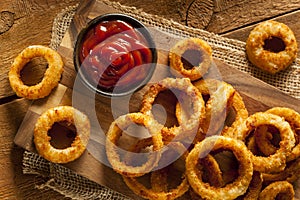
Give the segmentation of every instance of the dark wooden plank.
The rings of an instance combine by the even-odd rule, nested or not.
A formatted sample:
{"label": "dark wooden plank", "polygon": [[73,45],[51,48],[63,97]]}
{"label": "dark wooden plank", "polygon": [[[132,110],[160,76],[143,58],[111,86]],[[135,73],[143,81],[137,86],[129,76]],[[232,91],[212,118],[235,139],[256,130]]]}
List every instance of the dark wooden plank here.
{"label": "dark wooden plank", "polygon": [[211,21],[206,30],[220,34],[243,27],[243,26],[250,25],[257,22],[272,18],[276,16],[282,15],[286,13],[300,9],[300,1],[280,0],[269,0],[263,1],[251,0],[247,1],[243,0],[234,1],[228,0],[218,0],[218,9],[213,15]]}
{"label": "dark wooden plank", "polygon": [[[300,24],[299,24],[297,19],[300,17],[300,10],[298,10],[287,14],[272,18],[272,19],[285,24],[290,27],[290,28],[294,33],[299,47],[300,41]],[[228,32],[229,33],[222,34],[222,36],[238,40],[243,41],[245,42],[247,39],[251,30],[259,23],[255,23],[255,24],[236,30]],[[298,56],[300,52],[300,47],[298,50]]]}
{"label": "dark wooden plank", "polygon": [[[132,6],[152,14],[156,14],[183,24],[187,24],[196,28],[204,28],[209,31],[220,34],[235,30],[254,23],[295,11],[300,9],[300,3],[296,0],[291,1],[289,0],[270,0],[264,1],[252,0],[248,1],[242,0],[238,0],[234,1],[230,0],[215,0],[214,3],[213,13],[208,25],[204,26],[202,22],[196,22],[197,16],[200,21],[201,19],[201,12],[205,11],[200,5],[211,1],[195,0],[176,0],[156,1],[154,5],[151,1],[144,2],[142,1],[126,0],[116,0],[123,5]],[[208,13],[204,13],[205,16]],[[188,23],[192,21],[193,23]]]}
{"label": "dark wooden plank", "polygon": [[136,8],[155,15],[161,16],[168,19],[172,19],[180,23],[185,24],[186,22],[186,18],[188,10],[190,6],[194,1],[195,0],[156,0],[155,2],[151,1],[145,1],[125,0],[117,0],[117,2],[119,2],[123,5],[136,7]]}

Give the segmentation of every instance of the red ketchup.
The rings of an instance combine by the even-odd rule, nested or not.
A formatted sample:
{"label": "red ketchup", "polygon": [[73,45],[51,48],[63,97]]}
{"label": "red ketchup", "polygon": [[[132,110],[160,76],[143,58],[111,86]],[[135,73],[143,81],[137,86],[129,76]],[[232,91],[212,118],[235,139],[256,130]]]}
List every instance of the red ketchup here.
{"label": "red ketchup", "polygon": [[135,86],[143,80],[147,75],[152,59],[152,53],[144,37],[128,23],[120,20],[116,20],[112,21],[104,21],[99,23],[86,33],[80,52],[80,60],[83,71],[89,80],[96,84],[99,89],[110,92],[116,88],[119,90],[125,90]]}

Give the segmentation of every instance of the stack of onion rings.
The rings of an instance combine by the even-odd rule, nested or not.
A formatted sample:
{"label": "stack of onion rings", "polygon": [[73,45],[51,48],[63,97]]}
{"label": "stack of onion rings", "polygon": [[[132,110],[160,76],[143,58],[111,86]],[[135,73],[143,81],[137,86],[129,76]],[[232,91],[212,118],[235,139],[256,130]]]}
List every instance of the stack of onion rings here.
{"label": "stack of onion rings", "polygon": [[292,150],[291,154],[287,157],[287,161],[291,161],[294,160],[300,156],[300,145],[299,141],[300,133],[300,114],[294,110],[289,108],[278,107],[274,107],[266,111],[268,113],[274,114],[279,116],[281,117],[290,124],[291,127],[293,132],[296,139],[296,144],[294,148]]}
{"label": "stack of onion rings", "polygon": [[[37,121],[35,125],[34,132],[34,141],[36,149],[41,156],[50,161],[56,163],[65,163],[70,162],[80,157],[85,150],[89,140],[90,132],[90,124],[89,120],[87,116],[76,109],[70,106],[60,106],[49,109],[40,116]],[[76,136],[73,142],[70,147],[63,149],[58,149],[52,146],[50,143],[51,138],[48,134],[48,132],[52,127],[55,122],[60,122],[62,121],[66,121],[71,124],[75,125],[76,129]]]}
{"label": "stack of onion rings", "polygon": [[[61,57],[56,51],[44,46],[38,45],[34,45],[26,48],[17,56],[12,64],[11,68],[8,75],[11,87],[15,91],[17,96],[23,97],[29,99],[36,99],[45,97],[49,95],[53,88],[57,86],[61,77],[63,70],[63,62]],[[49,65],[47,69],[41,82],[35,85],[31,86],[25,85],[21,79],[20,74],[21,71],[27,63],[35,57],[44,57],[47,61]]]}
{"label": "stack of onion rings", "polygon": [[[150,86],[143,97],[140,113],[132,113],[124,116],[139,115],[137,118],[147,117],[144,122],[138,120],[133,122],[149,123],[146,128],[152,128],[156,127],[154,132],[159,135],[159,145],[155,145],[153,137],[140,140],[133,148],[135,153],[142,152],[143,148],[152,146],[151,151],[161,152],[146,161],[147,167],[142,166],[134,167],[128,165],[130,157],[121,160],[116,152],[116,144],[123,128],[130,124],[133,119],[121,119],[122,123],[113,122],[108,133],[108,141],[112,141],[107,147],[107,155],[115,171],[121,174],[126,185],[137,195],[147,199],[174,199],[187,194],[193,199],[258,199],[261,191],[268,185],[275,181],[287,181],[292,183],[300,176],[296,175],[300,170],[300,159],[290,160],[292,155],[298,159],[297,153],[298,139],[295,147],[295,137],[298,138],[299,130],[299,124],[292,119],[298,119],[298,113],[288,108],[275,108],[262,112],[257,112],[249,116],[243,100],[237,91],[230,85],[224,82],[216,80],[202,80],[192,83],[186,78],[166,78],[157,83]],[[174,189],[169,190],[167,177],[168,171],[164,166],[171,160],[162,156],[166,147],[175,143],[190,145],[188,155],[185,161],[185,172],[181,183]],[[152,104],[160,92],[167,89],[176,89],[176,94],[179,102],[176,106],[175,116],[179,125],[168,128],[156,121],[152,112]],[[217,129],[221,135],[208,134],[200,139],[198,133],[204,130],[209,130],[204,125],[207,116],[228,114],[230,107],[235,111],[235,117],[231,125],[223,122],[216,123]],[[275,127],[281,137],[277,147],[269,141],[275,135],[270,127]],[[151,188],[147,187],[136,178],[149,173]],[[198,125],[196,139],[187,144],[185,138],[190,136],[188,130],[196,130]],[[229,165],[233,165],[238,162],[238,168],[228,169]],[[219,157],[231,152],[230,156]],[[183,154],[187,149],[183,149],[179,154]],[[263,147],[273,148],[262,150]],[[192,118],[192,124],[187,124]],[[206,96],[210,96],[205,103]],[[225,163],[219,161],[227,159]],[[152,158],[152,167],[149,166]],[[260,137],[260,142],[256,141]],[[143,173],[139,168],[143,168]],[[185,193],[189,189],[190,193]],[[295,148],[295,154],[292,153]],[[221,105],[217,104],[221,101]],[[153,148],[159,146],[161,148]]]}
{"label": "stack of onion rings", "polygon": [[[287,164],[283,171],[275,173],[264,173],[263,175],[264,181],[268,183],[276,181],[287,181],[291,183],[295,182],[300,176],[299,172],[300,170],[300,155],[299,148],[300,150],[299,141],[300,117],[299,113],[292,109],[283,107],[275,107],[266,111],[266,113],[270,113],[278,116],[283,118],[287,122],[289,123],[294,134],[296,141],[295,145],[287,156],[286,160]],[[258,151],[262,152],[266,156],[274,154],[279,148],[272,143],[273,136],[272,138],[272,133],[261,129],[266,129],[266,127],[259,127],[256,129],[262,130],[259,135],[255,138],[255,142],[257,146]]]}
{"label": "stack of onion rings", "polygon": [[293,132],[289,124],[280,117],[279,116],[264,112],[257,112],[247,118],[241,126],[237,127],[236,131],[239,139],[245,141],[247,137],[251,132],[253,130],[257,127],[264,125],[271,125],[275,127],[279,130],[281,139],[280,148],[273,154],[267,157],[257,156],[252,153],[251,158],[253,162],[254,170],[262,172],[275,172],[282,171],[286,165],[286,160],[287,156],[295,145],[295,140]]}
{"label": "stack of onion rings", "polygon": [[190,98],[193,103],[192,113],[186,123],[182,124],[178,126],[174,126],[170,128],[164,127],[162,130],[164,141],[170,141],[176,137],[182,137],[180,136],[186,137],[184,133],[190,133],[193,135],[198,131],[200,123],[204,116],[205,110],[204,101],[201,95],[188,78],[165,78],[157,83],[150,86],[150,88],[145,94],[142,101],[142,107],[140,111],[141,112],[149,116],[152,116],[152,106],[156,98],[160,92],[169,89],[171,90],[174,89],[178,90],[183,93]]}
{"label": "stack of onion rings", "polygon": [[[192,83],[191,80],[200,79],[197,74],[187,78],[167,78],[152,85],[144,95],[140,112],[127,114],[119,117],[112,123],[107,133],[106,144],[106,152],[108,160],[114,170],[122,176],[124,181],[132,191],[143,198],[152,199],[175,199],[183,195],[190,189],[192,198],[225,199],[258,199],[275,198],[279,193],[286,192],[291,199],[294,195],[292,184],[300,177],[300,114],[291,109],[275,107],[264,112],[259,112],[249,116],[241,96],[230,84],[221,81],[209,79],[201,80]],[[38,153],[50,161],[56,163],[65,163],[70,162],[80,157],[86,148],[89,139],[90,127],[88,117],[71,106],[60,106],[48,110],[39,117],[34,130],[34,142]],[[9,74],[12,87],[18,95],[31,99],[41,98],[48,95],[58,82],[62,71],[62,62],[60,56],[41,46],[31,46],[23,51],[15,60]],[[175,113],[179,126],[168,128],[156,121],[151,112],[152,104],[159,93],[168,89],[180,91]],[[22,82],[18,82],[20,72],[26,63],[36,56],[42,56],[49,62],[49,66],[41,83],[31,87],[23,87]],[[50,143],[48,132],[54,123],[60,121],[65,121],[76,126],[77,135],[71,146],[65,149],[55,149]],[[124,131],[133,123],[144,126],[150,133],[148,138],[139,140],[129,153],[125,153],[125,158],[121,159],[120,150],[118,142]],[[168,168],[164,165],[171,160],[163,155],[169,147],[173,148],[185,162],[181,183],[174,189],[169,189]],[[232,180],[228,181],[224,171],[215,158],[214,153],[225,151],[232,151],[235,158],[239,163],[238,176]],[[225,118],[231,108],[235,111],[235,118],[230,126],[222,121],[214,125],[212,133],[218,133],[222,135],[208,134],[212,116]],[[133,153],[141,153],[144,148],[151,149],[145,163],[141,165],[130,165]],[[274,126],[280,134],[280,141],[277,147],[272,142],[273,134],[267,126]],[[150,172],[150,190],[136,179]],[[197,132],[196,138],[187,151],[185,138],[190,136],[190,132]],[[49,88],[43,89],[49,78],[53,79]],[[210,96],[205,104],[204,100],[205,96]],[[54,70],[53,77],[48,74]],[[174,59],[174,55],[170,54],[170,59]],[[199,136],[199,132],[204,135]]]}

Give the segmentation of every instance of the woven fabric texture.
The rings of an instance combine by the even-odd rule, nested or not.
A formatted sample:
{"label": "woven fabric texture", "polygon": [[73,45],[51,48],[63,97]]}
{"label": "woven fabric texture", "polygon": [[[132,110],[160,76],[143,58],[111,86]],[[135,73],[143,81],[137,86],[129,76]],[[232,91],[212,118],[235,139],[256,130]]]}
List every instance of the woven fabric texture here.
{"label": "woven fabric texture", "polygon": [[[143,12],[135,8],[124,6],[116,2],[112,2],[108,0],[102,1],[112,7],[120,11],[136,18],[147,25],[153,26],[161,30],[180,37],[198,37],[203,39],[209,43],[213,49],[213,57],[220,60],[241,71],[245,72],[270,84],[276,87],[282,91],[296,98],[300,99],[300,68],[298,59],[291,65],[289,69],[276,75],[270,75],[263,72],[251,65],[248,61],[245,52],[245,43],[240,41],[226,38],[203,30],[187,27],[171,20],[168,20],[158,16],[154,16]],[[120,194],[85,178],[62,166],[48,162],[38,155],[31,152],[25,151],[23,158],[23,172],[26,174],[38,174],[47,177],[48,181],[43,187],[48,187],[64,195],[73,199],[106,199],[123,200],[128,198]],[[52,36],[50,48],[57,49],[76,12],[77,5],[65,9],[60,13],[56,17],[53,24]]]}

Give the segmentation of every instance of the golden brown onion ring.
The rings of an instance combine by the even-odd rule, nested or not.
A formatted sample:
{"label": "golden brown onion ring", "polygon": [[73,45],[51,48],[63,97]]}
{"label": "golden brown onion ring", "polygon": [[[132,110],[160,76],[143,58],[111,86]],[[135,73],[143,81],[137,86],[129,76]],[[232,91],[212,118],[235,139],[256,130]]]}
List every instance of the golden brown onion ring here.
{"label": "golden brown onion ring", "polygon": [[[184,124],[188,121],[193,113],[193,103],[191,99],[186,96],[188,95],[182,94],[178,97],[179,99],[177,103],[176,102],[175,111],[175,116],[179,125]],[[202,120],[203,121],[205,117],[205,114],[203,114],[199,124],[199,128],[195,132],[193,140],[190,142],[195,143],[202,140],[205,136],[204,132],[203,134],[203,129],[201,126],[201,124],[203,124]]]}
{"label": "golden brown onion ring", "polygon": [[[206,138],[202,141],[196,144],[189,154],[186,160],[186,173],[190,184],[194,191],[203,198],[210,199],[234,199],[242,195],[246,192],[248,187],[250,183],[253,172],[253,168],[250,156],[246,147],[244,143],[235,139],[227,137],[221,136],[211,136]],[[226,184],[224,187],[214,187],[207,183],[203,182],[202,178],[197,172],[197,165],[199,158],[204,157],[210,151],[215,151],[220,149],[232,151],[239,163],[239,176],[231,183]]]}
{"label": "golden brown onion ring", "polygon": [[295,192],[292,184],[286,181],[279,181],[272,183],[262,190],[262,191],[259,196],[259,200],[267,200],[284,199],[290,199],[290,200],[294,199]]}
{"label": "golden brown onion ring", "polygon": [[[106,153],[108,160],[112,166],[112,168],[118,173],[130,177],[137,177],[149,172],[155,167],[156,167],[159,161],[161,155],[160,151],[164,144],[162,140],[161,131],[162,126],[157,123],[154,119],[149,116],[145,115],[141,113],[128,113],[128,114],[120,116],[112,122],[106,135]],[[149,132],[152,139],[153,145],[153,152],[150,152],[148,159],[144,164],[137,166],[132,166],[128,165],[124,162],[122,162],[119,154],[118,153],[118,149],[121,149],[117,145],[119,140],[122,135],[123,131],[127,128],[134,123],[144,126]]]}
{"label": "golden brown onion ring", "polygon": [[[8,75],[11,87],[15,91],[17,96],[23,97],[29,99],[35,99],[42,98],[49,95],[53,88],[57,86],[61,77],[63,70],[63,62],[61,57],[56,51],[44,46],[38,45],[34,45],[26,48],[15,58],[12,64]],[[20,77],[20,73],[24,66],[35,57],[44,57],[48,63],[48,67],[45,72],[42,81],[37,84],[32,86],[28,86],[24,84]]]}
{"label": "golden brown onion ring", "polygon": [[300,133],[300,114],[294,110],[289,108],[283,107],[275,107],[265,111],[268,113],[274,114],[284,118],[284,120],[288,122],[290,125],[294,133],[294,135],[296,139],[296,144],[294,148],[292,150],[291,154],[287,157],[287,161],[290,161],[295,159],[299,157],[300,155],[300,145],[299,141]]}
{"label": "golden brown onion ring", "polygon": [[[238,200],[254,200],[258,199],[258,197],[262,189],[263,183],[263,178],[261,173],[256,171],[254,171],[253,174],[250,184],[245,194],[235,199]],[[192,200],[201,200],[204,198],[202,198],[198,195],[190,188],[190,196]],[[212,171],[210,171],[211,173],[207,175],[213,177],[215,176],[215,173]],[[222,187],[222,185],[216,186],[218,185],[211,185],[217,187]],[[217,184],[224,183],[223,179],[222,181],[218,183],[217,181]],[[211,181],[210,183],[212,183]]]}
{"label": "golden brown onion ring", "polygon": [[257,112],[246,119],[242,125],[236,128],[236,133],[239,139],[245,141],[247,137],[251,132],[253,130],[257,127],[264,125],[270,125],[275,127],[279,130],[281,139],[280,144],[279,142],[280,147],[275,153],[267,157],[257,156],[251,153],[251,158],[253,165],[255,171],[265,172],[269,172],[269,173],[281,171],[285,168],[286,158],[291,151],[295,144],[295,139],[294,134],[288,122],[284,121],[281,117],[273,114],[262,112]]}
{"label": "golden brown onion ring", "polygon": [[[181,196],[188,191],[189,187],[187,179],[184,173],[181,183],[176,187],[178,188],[170,189],[169,190],[167,180],[168,170],[170,170],[173,168],[169,168],[173,165],[169,165],[156,171],[151,172],[151,179],[150,177],[151,184],[151,188],[148,188],[138,181],[136,178],[132,177],[122,176],[124,181],[129,188],[136,194],[146,199],[154,200],[161,199],[171,199],[169,200],[175,199]],[[186,152],[186,148],[182,144],[178,142],[170,142],[166,147],[176,151],[177,152],[182,155],[181,159],[185,160],[186,156],[186,153],[182,154],[182,152]],[[136,151],[143,147],[140,145],[149,145],[149,141],[142,141],[136,145]],[[164,159],[163,155],[161,159]]]}
{"label": "golden brown onion ring", "polygon": [[[171,73],[177,77],[184,77],[188,78],[192,81],[199,79],[207,72],[211,65],[212,59],[212,48],[208,44],[208,43],[201,39],[197,38],[186,38],[188,39],[181,40],[174,45],[170,50],[169,56],[170,64],[170,69]],[[193,67],[186,66],[186,64],[182,61],[185,60],[190,64],[187,65],[192,65]],[[196,63],[193,63],[195,59],[197,59]],[[191,55],[187,55],[189,52]]]}
{"label": "golden brown onion ring", "polygon": [[[202,95],[209,95],[210,97],[206,105],[206,120],[202,123],[204,123],[204,132],[208,130],[207,124],[209,124],[212,117],[217,118],[215,119],[220,119],[219,114],[223,112],[224,106],[226,109],[226,113],[227,115],[231,106],[235,113],[235,117],[232,124],[228,126],[224,124],[224,121],[221,126],[223,127],[222,134],[228,136],[232,136],[232,132],[235,127],[241,124],[242,121],[248,117],[248,112],[246,108],[242,98],[238,92],[229,84],[223,81],[212,79],[204,79],[194,83],[195,87],[199,90]],[[215,122],[214,125],[215,127]]]}
{"label": "golden brown onion ring", "polygon": [[229,107],[232,107],[235,114],[235,117],[231,125],[225,126],[222,132],[222,135],[231,137],[236,138],[237,136],[233,134],[236,127],[243,123],[244,120],[249,116],[248,113],[247,109],[245,106],[243,99],[240,94],[236,91],[235,92],[233,96],[233,97],[229,103]]}
{"label": "golden brown onion ring", "polygon": [[157,96],[160,92],[168,89],[172,90],[173,89],[180,90],[178,91],[185,93],[189,99],[190,98],[193,103],[192,113],[189,118],[186,122],[178,126],[174,126],[170,128],[166,127],[162,128],[162,133],[165,141],[170,141],[176,137],[180,140],[180,137],[188,137],[190,133],[193,137],[197,132],[199,127],[200,122],[204,116],[205,110],[204,105],[204,101],[198,91],[193,85],[188,78],[166,78],[152,85],[151,85],[149,89],[143,97],[142,104],[141,112],[149,116],[152,116],[152,106]]}
{"label": "golden brown onion ring", "polygon": [[[196,137],[195,142],[200,141],[205,137],[211,135],[215,135],[219,133],[226,136],[235,137],[233,134],[234,129],[239,125],[248,117],[248,112],[245,106],[242,98],[236,90],[229,84],[225,82],[214,79],[204,79],[193,83],[200,93],[205,97],[210,96],[205,106],[205,117],[200,126],[199,132]],[[176,115],[178,123],[181,124],[186,122],[186,118],[189,118],[187,113],[191,110],[188,106],[183,107],[177,103],[176,108]],[[226,125],[226,116],[228,116],[231,108],[233,109],[235,116],[233,121],[230,125]],[[209,125],[212,124],[212,126]]]}
{"label": "golden brown onion ring", "polygon": [[[50,161],[56,163],[66,163],[74,160],[81,156],[85,150],[89,140],[90,132],[90,124],[89,120],[87,116],[76,109],[70,106],[57,106],[59,107],[50,108],[39,117],[35,125],[34,132],[34,141],[36,149],[41,156]],[[67,123],[72,124],[76,127],[76,136],[70,147],[63,149],[58,149],[52,146],[50,143],[51,138],[48,134],[48,132],[52,127],[55,122],[61,122],[66,121]]]}
{"label": "golden brown onion ring", "polygon": [[[270,20],[261,23],[253,29],[250,33],[246,43],[246,50],[249,60],[256,66],[269,73],[274,74],[288,67],[295,59],[297,55],[298,48],[296,39],[291,29],[285,24]],[[274,51],[267,49],[265,45],[268,40],[273,40],[277,39],[283,41],[283,48],[278,50]]]}
{"label": "golden brown onion ring", "polygon": [[205,111],[205,118],[201,126],[206,136],[215,135],[220,134],[223,129],[225,123],[228,105],[228,103],[233,96],[235,91],[233,87],[227,83],[212,79],[204,79],[194,83],[195,87],[199,90],[202,95],[209,95],[210,97],[206,104]]}

